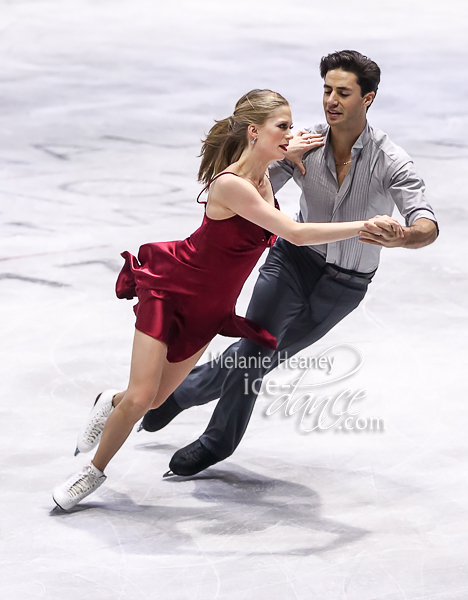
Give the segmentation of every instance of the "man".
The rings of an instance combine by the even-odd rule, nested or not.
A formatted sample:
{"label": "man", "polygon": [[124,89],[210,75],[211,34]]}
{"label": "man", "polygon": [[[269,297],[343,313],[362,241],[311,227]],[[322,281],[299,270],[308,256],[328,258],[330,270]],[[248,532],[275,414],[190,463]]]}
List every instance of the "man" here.
{"label": "man", "polygon": [[[415,171],[410,157],[381,131],[370,128],[365,116],[376,95],[380,79],[380,70],[376,63],[356,51],[340,51],[321,58],[320,72],[324,82],[323,103],[327,124],[316,127],[314,132],[302,131],[291,141],[286,159],[270,167],[271,182],[276,193],[292,176],[301,190],[299,220],[303,222],[334,222],[366,219],[376,214],[391,215],[395,204],[405,220],[404,238],[397,238],[390,228],[381,230],[381,235],[363,233],[360,238],[314,246],[295,246],[282,239],[277,240],[261,269],[246,316],[275,335],[278,343],[276,352],[261,347],[246,339],[233,343],[223,354],[220,360],[195,367],[187,378],[162,406],[147,413],[141,426],[148,431],[160,430],[184,409],[220,398],[206,431],[199,439],[174,454],[169,465],[174,474],[193,475],[231,455],[241,440],[249,421],[262,377],[278,364],[278,352],[289,357],[314,343],[359,305],[377,268],[382,247],[420,248],[432,243],[439,233],[433,211],[424,196],[425,184]],[[238,359],[228,364],[249,365],[245,368],[228,368],[225,361],[230,357]]]}

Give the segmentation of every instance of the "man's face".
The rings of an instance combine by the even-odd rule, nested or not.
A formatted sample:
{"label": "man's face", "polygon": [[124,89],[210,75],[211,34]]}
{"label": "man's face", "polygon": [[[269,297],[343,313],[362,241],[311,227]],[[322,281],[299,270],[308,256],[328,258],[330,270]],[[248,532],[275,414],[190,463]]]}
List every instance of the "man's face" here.
{"label": "man's face", "polygon": [[346,126],[352,126],[353,123],[361,121],[365,116],[366,110],[375,95],[372,91],[363,97],[361,94],[361,89],[357,82],[356,74],[338,69],[327,71],[324,82],[324,88],[323,103],[326,119],[329,125]]}

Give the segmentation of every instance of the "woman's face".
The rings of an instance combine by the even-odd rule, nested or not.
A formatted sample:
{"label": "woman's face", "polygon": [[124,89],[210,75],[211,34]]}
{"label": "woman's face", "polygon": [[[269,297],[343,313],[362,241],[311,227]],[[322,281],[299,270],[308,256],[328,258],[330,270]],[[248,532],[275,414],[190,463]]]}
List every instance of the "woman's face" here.
{"label": "woman's face", "polygon": [[256,127],[257,134],[252,133],[256,139],[254,148],[257,152],[261,152],[269,161],[280,160],[286,157],[287,147],[292,136],[291,130],[292,124],[292,116],[289,106],[282,106],[275,110],[263,125]]}

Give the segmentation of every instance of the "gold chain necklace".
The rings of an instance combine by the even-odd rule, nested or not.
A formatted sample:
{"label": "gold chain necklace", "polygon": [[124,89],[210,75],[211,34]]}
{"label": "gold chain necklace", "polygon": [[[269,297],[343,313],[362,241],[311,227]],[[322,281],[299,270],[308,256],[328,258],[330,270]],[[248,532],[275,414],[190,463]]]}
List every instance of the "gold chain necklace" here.
{"label": "gold chain necklace", "polygon": [[342,166],[347,165],[351,163],[351,159],[348,161],[343,163],[339,163],[335,162],[335,165],[340,166]]}

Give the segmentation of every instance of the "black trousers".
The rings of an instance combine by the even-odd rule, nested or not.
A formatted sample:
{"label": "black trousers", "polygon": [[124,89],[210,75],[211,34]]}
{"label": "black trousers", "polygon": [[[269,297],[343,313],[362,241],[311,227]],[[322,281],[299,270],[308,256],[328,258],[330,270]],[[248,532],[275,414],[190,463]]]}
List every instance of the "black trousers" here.
{"label": "black trousers", "polygon": [[[278,354],[291,356],[314,343],[359,305],[365,294],[372,275],[343,270],[327,263],[321,255],[307,247],[297,247],[280,238],[270,250],[256,283],[246,316],[266,329],[277,338],[277,351],[271,350],[255,344],[246,338],[231,345],[220,358],[196,367],[174,393],[174,399],[182,409],[204,404],[220,398],[208,426],[200,440],[219,460],[223,460],[234,452],[245,433],[261,384],[251,385],[256,380],[261,380],[266,373],[278,364]],[[256,357],[256,361],[250,360],[250,366],[233,368],[225,364],[249,364],[248,357]],[[264,357],[270,357],[270,364]]]}

